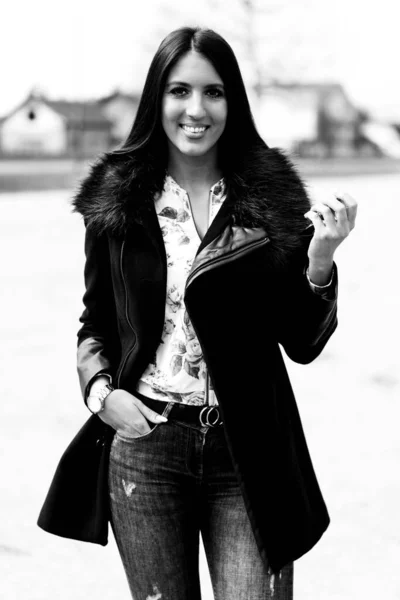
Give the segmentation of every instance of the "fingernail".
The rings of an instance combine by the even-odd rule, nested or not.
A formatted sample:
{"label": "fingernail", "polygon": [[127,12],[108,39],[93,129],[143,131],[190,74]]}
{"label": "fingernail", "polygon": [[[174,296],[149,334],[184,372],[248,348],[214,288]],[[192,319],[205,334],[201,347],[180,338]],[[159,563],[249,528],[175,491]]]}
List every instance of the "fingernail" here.
{"label": "fingernail", "polygon": [[164,422],[167,422],[168,420],[167,418],[161,415],[158,415],[157,420]]}

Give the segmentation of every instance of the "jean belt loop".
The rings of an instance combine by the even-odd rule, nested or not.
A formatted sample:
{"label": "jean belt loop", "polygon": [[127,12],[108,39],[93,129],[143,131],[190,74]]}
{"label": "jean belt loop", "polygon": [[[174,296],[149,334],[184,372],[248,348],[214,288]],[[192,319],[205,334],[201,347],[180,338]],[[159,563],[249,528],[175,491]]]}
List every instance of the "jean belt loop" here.
{"label": "jean belt loop", "polygon": [[163,413],[162,411],[162,416],[167,418],[172,409],[174,405],[174,402],[168,402],[165,407]]}

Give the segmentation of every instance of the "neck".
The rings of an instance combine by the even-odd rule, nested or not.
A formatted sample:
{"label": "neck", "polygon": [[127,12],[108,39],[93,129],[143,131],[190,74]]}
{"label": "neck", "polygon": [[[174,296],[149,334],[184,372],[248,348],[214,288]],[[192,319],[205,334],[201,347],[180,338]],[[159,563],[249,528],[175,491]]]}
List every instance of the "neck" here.
{"label": "neck", "polygon": [[209,188],[218,181],[222,177],[222,173],[218,166],[215,152],[212,157],[208,155],[199,157],[194,157],[182,155],[176,156],[174,152],[170,152],[168,163],[168,171],[170,174],[180,186],[187,190],[206,185]]}

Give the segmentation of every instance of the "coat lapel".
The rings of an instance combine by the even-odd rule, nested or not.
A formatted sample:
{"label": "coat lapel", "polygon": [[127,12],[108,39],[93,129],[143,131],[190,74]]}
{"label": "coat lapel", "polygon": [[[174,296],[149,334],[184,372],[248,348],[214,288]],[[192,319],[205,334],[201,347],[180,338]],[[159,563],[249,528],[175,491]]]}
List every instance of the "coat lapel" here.
{"label": "coat lapel", "polygon": [[232,221],[232,215],[227,202],[228,200],[226,198],[205,234],[197,251],[197,255],[221,233]]}
{"label": "coat lapel", "polygon": [[[137,226],[142,227],[144,232],[156,249],[161,259],[166,273],[166,255],[165,246],[157,214],[155,209],[154,202],[153,202],[147,213],[142,218],[137,221]],[[128,230],[127,235],[129,235],[131,230]]]}

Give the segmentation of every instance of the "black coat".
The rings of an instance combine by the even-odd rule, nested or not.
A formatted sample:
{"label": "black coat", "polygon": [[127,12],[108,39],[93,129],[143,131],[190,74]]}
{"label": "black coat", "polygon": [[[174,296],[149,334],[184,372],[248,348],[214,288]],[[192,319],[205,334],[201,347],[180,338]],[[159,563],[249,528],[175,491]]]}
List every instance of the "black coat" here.
{"label": "black coat", "polygon": [[[261,553],[275,571],[308,551],[319,539],[329,524],[329,518],[311,462],[294,397],[280,349],[280,343],[290,358],[299,363],[310,363],[319,355],[337,325],[336,298],[328,300],[313,293],[306,280],[307,250],[312,233],[303,214],[309,209],[309,200],[295,169],[280,151],[269,149],[263,171],[249,172],[241,195],[228,196],[202,242],[187,282],[185,304],[203,351],[210,375],[222,412],[227,440],[253,528]],[[78,334],[78,368],[83,394],[97,372],[103,370],[113,375],[114,385],[134,393],[139,377],[152,359],[160,342],[164,321],[167,267],[164,245],[152,197],[123,185],[121,170],[106,157],[95,166],[75,199],[75,209],[83,215],[86,226],[85,310],[81,316],[82,327]]]}

